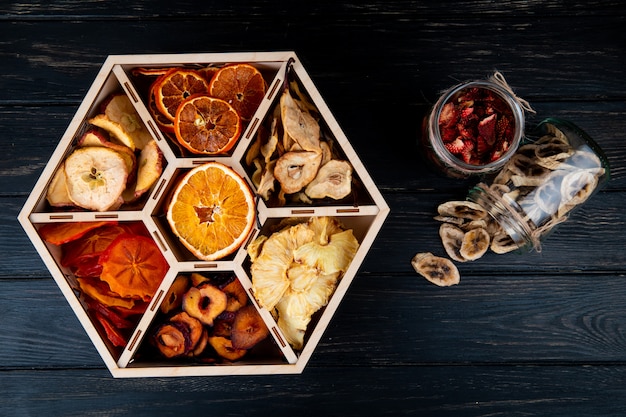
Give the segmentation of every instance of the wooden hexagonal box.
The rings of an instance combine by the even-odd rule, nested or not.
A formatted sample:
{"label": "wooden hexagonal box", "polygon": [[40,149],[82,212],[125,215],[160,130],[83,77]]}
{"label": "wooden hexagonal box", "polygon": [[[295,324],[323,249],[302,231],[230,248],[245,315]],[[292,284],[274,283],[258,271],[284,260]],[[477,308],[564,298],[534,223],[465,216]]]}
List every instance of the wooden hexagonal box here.
{"label": "wooden hexagonal box", "polygon": [[92,85],[20,213],[19,220],[113,376],[126,377],[300,373],[306,365],[387,216],[389,208],[294,52],[246,53],[109,56]]}

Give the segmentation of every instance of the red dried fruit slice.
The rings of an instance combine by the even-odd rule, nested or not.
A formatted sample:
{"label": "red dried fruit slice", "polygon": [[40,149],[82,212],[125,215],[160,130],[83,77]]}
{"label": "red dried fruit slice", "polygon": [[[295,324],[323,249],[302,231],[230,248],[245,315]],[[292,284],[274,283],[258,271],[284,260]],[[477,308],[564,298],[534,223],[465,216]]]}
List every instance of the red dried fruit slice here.
{"label": "red dried fruit slice", "polygon": [[112,225],[108,224],[91,230],[79,238],[65,244],[62,248],[62,252],[61,265],[65,267],[77,266],[88,257],[96,257],[100,256],[113,240],[123,233],[127,233],[130,231],[122,225]]}
{"label": "red dried fruit slice", "polygon": [[98,312],[95,312],[94,315],[99,323],[101,324],[106,334],[107,339],[115,346],[120,347],[126,346],[127,342],[126,338],[119,329],[116,328],[108,319]]}
{"label": "red dried fruit slice", "polygon": [[100,278],[109,284],[111,290],[123,297],[128,297],[142,299],[146,301],[152,298],[168,269],[168,265],[155,242],[148,237],[125,234],[117,237],[100,257],[100,263],[103,268]]}
{"label": "red dried fruit slice", "polygon": [[89,297],[109,307],[114,307],[133,308],[135,301],[131,299],[126,299],[122,298],[117,294],[111,291],[108,285],[104,282],[97,278],[84,278],[78,277],[77,281],[81,291]]}
{"label": "red dried fruit slice", "polygon": [[[496,125],[497,121],[497,114],[493,114],[481,120],[478,124],[478,131],[480,136],[485,140],[487,144],[492,145],[494,144],[496,139],[495,132]],[[479,148],[478,150],[480,153],[481,151]]]}
{"label": "red dried fruit slice", "polygon": [[55,245],[59,245],[70,242],[81,237],[89,231],[104,225],[111,224],[111,222],[102,221],[100,222],[87,222],[65,223],[51,223],[44,225],[39,229],[39,233],[43,240]]}

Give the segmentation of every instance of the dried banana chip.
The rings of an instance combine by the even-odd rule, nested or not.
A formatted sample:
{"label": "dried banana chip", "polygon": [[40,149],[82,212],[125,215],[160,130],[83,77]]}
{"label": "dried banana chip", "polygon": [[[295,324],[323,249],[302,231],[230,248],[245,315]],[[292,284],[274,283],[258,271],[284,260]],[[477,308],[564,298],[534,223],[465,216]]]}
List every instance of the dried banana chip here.
{"label": "dried banana chip", "polygon": [[438,206],[438,212],[440,216],[450,216],[473,220],[483,219],[487,216],[487,212],[478,204],[468,201],[448,201],[450,202],[443,203]]}
{"label": "dried banana chip", "polygon": [[466,259],[462,256],[460,252],[465,232],[452,224],[448,223],[443,223],[439,229],[439,234],[445,250],[449,257],[459,262],[466,262]]}
{"label": "dried banana chip", "polygon": [[596,187],[598,182],[598,176],[589,170],[570,172],[563,179],[561,183],[561,204],[579,204],[583,202],[592,194]]}
{"label": "dried banana chip", "polygon": [[561,194],[560,187],[562,178],[553,176],[551,180],[539,186],[534,193],[534,201],[543,212],[550,214],[554,214],[556,213],[561,202]]}
{"label": "dried banana chip", "polygon": [[452,261],[446,258],[436,256],[429,252],[422,253],[419,253],[414,256],[411,263],[415,271],[432,283],[439,286],[449,286],[458,284],[460,281],[460,275],[458,270]]}
{"label": "dried banana chip", "polygon": [[466,219],[461,218],[453,216],[444,216],[438,215],[433,217],[433,219],[440,222],[447,223],[459,226],[464,224],[466,220]]}
{"label": "dried banana chip", "polygon": [[509,235],[504,232],[502,232],[494,235],[491,241],[490,249],[497,254],[504,254],[510,252],[519,248],[519,244],[518,246]]}
{"label": "dried banana chip", "polygon": [[481,258],[489,248],[490,244],[490,237],[487,231],[482,228],[476,228],[465,233],[460,250],[460,254],[464,259],[472,261]]}

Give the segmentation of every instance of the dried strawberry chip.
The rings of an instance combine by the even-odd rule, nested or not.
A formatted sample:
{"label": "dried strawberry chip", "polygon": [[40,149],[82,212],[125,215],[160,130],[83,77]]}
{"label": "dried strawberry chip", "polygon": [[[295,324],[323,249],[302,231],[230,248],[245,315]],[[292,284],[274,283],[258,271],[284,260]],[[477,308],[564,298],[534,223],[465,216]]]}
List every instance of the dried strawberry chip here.
{"label": "dried strawberry chip", "polygon": [[451,142],[445,143],[444,145],[449,152],[456,155],[461,153],[465,147],[463,140],[460,137],[455,140]]}
{"label": "dried strawberry chip", "polygon": [[[478,124],[478,130],[479,134],[489,145],[493,145],[496,139],[495,132],[496,125],[497,121],[497,114],[493,114],[481,120]],[[479,152],[482,153],[480,149],[479,148]]]}
{"label": "dried strawberry chip", "polygon": [[453,126],[457,123],[459,116],[458,111],[455,106],[453,102],[447,102],[442,108],[439,119],[439,125],[443,127],[449,127]]}

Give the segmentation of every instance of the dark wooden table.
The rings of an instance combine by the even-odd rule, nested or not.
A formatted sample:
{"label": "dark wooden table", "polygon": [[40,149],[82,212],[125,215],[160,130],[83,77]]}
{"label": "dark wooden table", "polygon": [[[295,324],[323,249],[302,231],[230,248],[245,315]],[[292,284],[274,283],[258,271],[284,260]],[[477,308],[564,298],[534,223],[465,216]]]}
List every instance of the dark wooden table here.
{"label": "dark wooden table", "polygon": [[[590,1],[583,5],[554,1],[473,1],[447,2],[393,1],[340,3],[332,1],[299,2],[77,1],[0,3],[0,416],[302,415],[307,416],[388,415],[544,415],[557,416],[626,415],[626,151],[626,8],[620,0]],[[125,379],[113,379],[15,218],[108,54],[263,51],[295,50],[391,208],[388,219],[302,375]],[[461,285],[439,289],[414,273],[409,260],[418,251],[443,252],[433,214],[440,202],[463,197],[472,182],[444,179],[423,166],[416,145],[420,121],[440,91],[461,80],[485,78],[497,68],[520,95],[529,101],[538,113],[527,120],[529,126],[550,115],[568,119],[587,131],[604,148],[612,166],[611,182],[546,240],[542,253],[487,255],[477,262],[460,264]]]}

